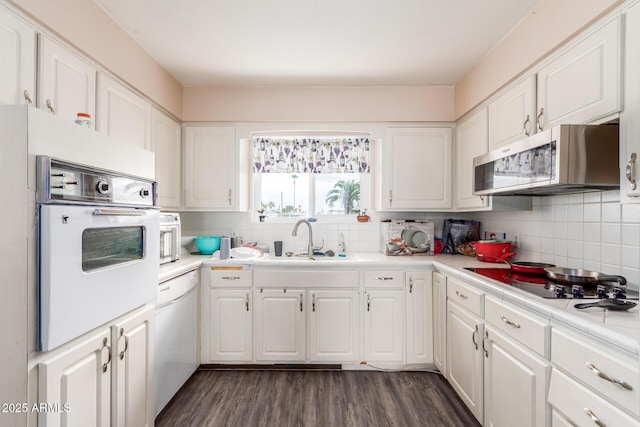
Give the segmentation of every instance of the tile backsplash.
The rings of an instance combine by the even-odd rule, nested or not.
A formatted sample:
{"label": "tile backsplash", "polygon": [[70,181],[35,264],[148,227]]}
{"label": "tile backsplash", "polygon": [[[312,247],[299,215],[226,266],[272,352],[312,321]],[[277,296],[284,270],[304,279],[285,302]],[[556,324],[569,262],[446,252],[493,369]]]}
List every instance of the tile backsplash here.
{"label": "tile backsplash", "polygon": [[[498,231],[519,236],[518,260],[549,262],[559,266],[584,269],[625,276],[629,283],[629,287],[637,290],[640,282],[640,204],[620,204],[619,191],[608,191],[544,197],[533,197],[532,210],[505,212],[444,213],[373,213],[369,223],[359,223],[354,219],[349,223],[318,222],[312,223],[314,242],[318,247],[324,239],[324,248],[337,252],[340,235],[344,236],[347,252],[380,252],[380,220],[385,218],[428,219],[435,221],[436,236],[441,237],[444,220],[448,218],[474,219],[481,221],[481,235],[484,230]],[[291,236],[294,223],[265,222],[253,222],[251,213],[181,212],[183,236],[234,234],[243,237],[245,242],[256,241],[273,249],[273,241],[282,239],[285,252],[306,250],[308,232],[303,227],[299,230],[298,237]]]}

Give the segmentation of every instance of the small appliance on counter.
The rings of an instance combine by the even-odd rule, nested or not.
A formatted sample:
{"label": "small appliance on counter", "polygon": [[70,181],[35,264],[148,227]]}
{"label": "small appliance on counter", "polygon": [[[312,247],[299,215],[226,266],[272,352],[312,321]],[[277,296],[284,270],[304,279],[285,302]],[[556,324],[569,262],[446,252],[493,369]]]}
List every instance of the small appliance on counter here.
{"label": "small appliance on counter", "polygon": [[434,255],[434,222],[427,220],[383,220],[381,223],[381,252],[386,255],[391,256]]}
{"label": "small appliance on counter", "polygon": [[181,225],[179,213],[170,213],[164,212],[160,214],[160,264],[163,264],[176,261],[180,258],[181,246]]}

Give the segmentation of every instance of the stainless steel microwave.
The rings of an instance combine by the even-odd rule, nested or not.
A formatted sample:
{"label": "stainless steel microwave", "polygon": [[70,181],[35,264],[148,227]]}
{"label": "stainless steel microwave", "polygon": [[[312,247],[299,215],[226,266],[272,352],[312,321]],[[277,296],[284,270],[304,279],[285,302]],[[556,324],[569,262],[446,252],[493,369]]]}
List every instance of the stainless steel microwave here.
{"label": "stainless steel microwave", "polygon": [[560,125],[536,134],[525,139],[499,148],[474,159],[473,165],[474,171],[474,195],[548,195],[597,190],[618,189],[620,176],[619,171],[619,126],[615,124],[604,124],[600,125]]}
{"label": "stainless steel microwave", "polygon": [[176,261],[180,258],[181,248],[181,225],[179,213],[160,213],[160,264]]}

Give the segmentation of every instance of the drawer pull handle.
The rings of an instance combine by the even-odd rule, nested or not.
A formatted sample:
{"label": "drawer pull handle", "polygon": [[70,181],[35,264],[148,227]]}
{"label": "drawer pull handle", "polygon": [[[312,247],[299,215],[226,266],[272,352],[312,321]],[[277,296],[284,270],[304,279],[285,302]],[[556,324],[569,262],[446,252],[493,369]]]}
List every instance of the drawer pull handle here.
{"label": "drawer pull handle", "polygon": [[539,113],[536,118],[536,120],[537,126],[539,131],[543,131],[543,127],[542,123],[544,119],[544,108],[540,108]]}
{"label": "drawer pull handle", "polygon": [[587,362],[586,365],[594,374],[601,378],[605,380],[619,385],[624,388],[628,390],[633,390],[633,387],[625,381],[615,379],[611,377],[599,370],[596,366],[589,362]]}
{"label": "drawer pull handle", "polygon": [[388,280],[394,280],[394,278],[392,277],[375,277],[375,280],[387,281]]}
{"label": "drawer pull handle", "polygon": [[468,296],[463,294],[456,290],[455,292],[457,296],[464,299],[468,299]]}
{"label": "drawer pull handle", "polygon": [[222,276],[222,279],[225,280],[238,280],[241,278],[238,276]]}
{"label": "drawer pull handle", "polygon": [[631,185],[631,190],[636,190],[637,186],[635,178],[633,178],[633,174],[635,166],[637,156],[635,152],[631,153],[630,159],[626,166],[626,170],[625,171],[627,180],[628,180]]}
{"label": "drawer pull handle", "polygon": [[592,411],[588,408],[584,408],[585,413],[590,417],[594,424],[600,427],[606,427],[606,424],[601,421],[594,413],[593,411]]}
{"label": "drawer pull handle", "polygon": [[504,315],[500,315],[500,319],[505,323],[515,328],[520,328],[521,326],[519,323],[511,321],[512,320],[507,319]]}
{"label": "drawer pull handle", "polygon": [[523,124],[523,132],[526,136],[530,136],[530,132],[531,122],[530,115],[527,115],[525,120]]}
{"label": "drawer pull handle", "polygon": [[482,343],[482,348],[486,359],[487,358],[489,357],[488,349],[486,343],[486,342],[489,338],[488,331],[485,330],[484,337]]}
{"label": "drawer pull handle", "polygon": [[474,332],[472,334],[472,341],[475,346],[475,349],[478,350],[478,346],[477,337],[478,332],[479,332],[478,326],[476,323]]}

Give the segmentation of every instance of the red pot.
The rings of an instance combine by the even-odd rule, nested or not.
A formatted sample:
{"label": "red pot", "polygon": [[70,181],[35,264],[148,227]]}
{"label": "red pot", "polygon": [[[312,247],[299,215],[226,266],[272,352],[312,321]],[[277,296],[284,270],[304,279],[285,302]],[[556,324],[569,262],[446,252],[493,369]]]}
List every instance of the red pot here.
{"label": "red pot", "polygon": [[477,258],[482,261],[494,263],[497,262],[508,262],[510,258],[516,255],[512,250],[517,247],[508,242],[501,242],[490,240],[483,240],[475,242],[476,254]]}

